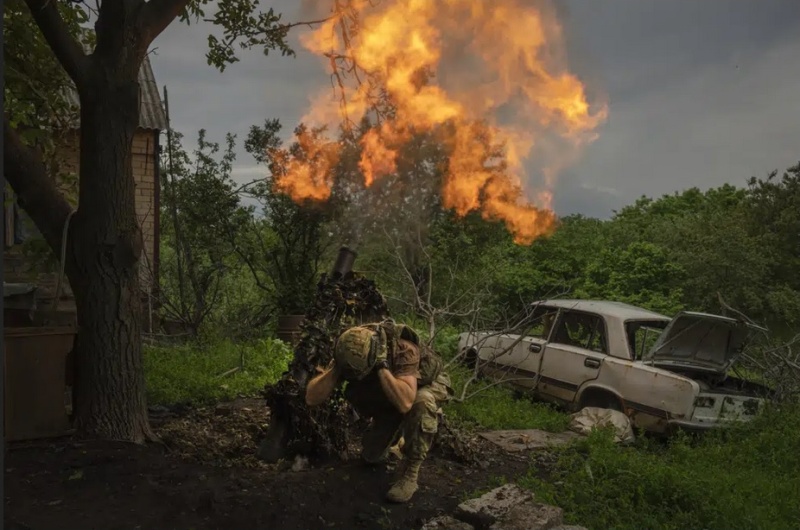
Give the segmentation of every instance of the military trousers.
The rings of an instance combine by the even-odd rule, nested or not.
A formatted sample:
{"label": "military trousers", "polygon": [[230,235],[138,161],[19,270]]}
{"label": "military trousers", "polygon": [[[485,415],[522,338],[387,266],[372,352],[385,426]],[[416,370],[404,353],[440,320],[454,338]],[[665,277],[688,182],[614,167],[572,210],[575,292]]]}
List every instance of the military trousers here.
{"label": "military trousers", "polygon": [[449,401],[452,391],[450,379],[446,373],[441,373],[431,384],[418,388],[411,410],[405,414],[395,410],[374,418],[362,437],[362,458],[369,463],[379,463],[385,461],[390,450],[402,437],[404,441],[402,452],[407,459],[421,461],[425,459],[431,447],[438,428],[438,413],[442,405]]}

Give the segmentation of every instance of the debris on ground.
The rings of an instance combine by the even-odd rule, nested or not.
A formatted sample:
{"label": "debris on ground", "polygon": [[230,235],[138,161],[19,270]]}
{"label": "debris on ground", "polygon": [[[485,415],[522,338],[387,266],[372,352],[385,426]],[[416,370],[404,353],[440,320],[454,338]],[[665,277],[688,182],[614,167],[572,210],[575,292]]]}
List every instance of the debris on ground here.
{"label": "debris on ground", "polygon": [[449,515],[445,515],[436,517],[426,522],[420,530],[474,530],[474,527],[468,523],[459,520]]}
{"label": "debris on ground", "polygon": [[229,403],[194,409],[181,416],[163,415],[152,419],[154,430],[169,451],[180,457],[197,462],[222,467],[266,468],[267,464],[258,459],[256,455],[259,440],[266,431],[269,419],[269,411],[263,406],[263,401],[256,399],[243,399]]}
{"label": "debris on ground", "polygon": [[472,435],[453,426],[448,420],[446,416],[441,416],[439,420],[439,425],[434,445],[435,450],[444,457],[455,461],[469,465],[480,465],[484,460],[481,449],[482,445],[477,435]]}
{"label": "debris on ground", "polygon": [[630,418],[622,412],[617,410],[595,407],[586,407],[581,410],[571,415],[571,420],[568,427],[572,432],[587,435],[594,429],[600,429],[611,428],[615,435],[615,441],[618,443],[631,443],[635,438]]}
{"label": "debris on ground", "polygon": [[469,523],[476,527],[490,527],[508,513],[513,507],[533,502],[533,494],[513,484],[506,484],[491,491],[481,496],[462,503],[457,507],[456,517]]}
{"label": "debris on ground", "polygon": [[512,482],[494,489],[479,497],[461,503],[452,515],[440,515],[425,522],[421,530],[451,529],[466,530],[587,530],[581,526],[563,525],[563,512],[560,508],[550,505],[536,502],[533,493],[523,489]]}

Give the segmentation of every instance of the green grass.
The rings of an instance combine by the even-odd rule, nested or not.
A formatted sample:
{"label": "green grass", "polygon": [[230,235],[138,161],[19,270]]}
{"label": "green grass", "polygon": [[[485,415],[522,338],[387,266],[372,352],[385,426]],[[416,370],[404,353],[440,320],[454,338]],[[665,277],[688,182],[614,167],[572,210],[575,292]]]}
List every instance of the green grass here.
{"label": "green grass", "polygon": [[[190,404],[207,404],[235,398],[239,396],[255,396],[268,383],[276,381],[287,367],[292,354],[288,346],[281,341],[268,339],[242,345],[226,341],[207,346],[187,345],[164,347],[146,347],[144,353],[144,361],[148,401],[149,405]],[[232,374],[220,377],[225,372],[240,366],[241,362],[244,368]]]}
{"label": "green grass", "polygon": [[[464,395],[466,399],[462,402],[454,400],[444,407],[448,417],[463,427],[485,430],[528,429],[539,429],[556,432],[565,430],[569,420],[568,415],[546,404],[534,402],[524,397],[517,396],[515,392],[506,386],[493,384],[489,380],[481,379],[470,383]],[[459,332],[457,328],[448,327],[439,330],[433,343],[434,350],[448,362],[456,356]],[[457,398],[461,396],[464,386],[472,376],[472,370],[459,363],[453,363],[447,369]]]}
{"label": "green grass", "polygon": [[[488,380],[479,380],[471,383],[466,392],[467,399],[462,402],[453,401],[445,407],[445,412],[458,423],[470,427],[488,430],[519,429],[540,429],[552,432],[559,432],[565,430],[570,419],[568,415],[547,404],[534,402],[524,397],[519,397],[510,389],[501,385],[494,385]],[[457,396],[460,396],[462,389],[472,374],[471,370],[458,366],[451,366],[448,370]]]}
{"label": "green grass", "polygon": [[667,444],[641,438],[633,447],[622,447],[613,443],[610,433],[596,431],[587,439],[560,450],[554,473],[544,481],[533,473],[520,483],[536,492],[538,499],[563,507],[567,521],[594,529],[781,529],[800,528],[800,407],[795,406],[781,410],[771,409],[753,422],[724,432],[710,433],[698,439],[678,435]]}

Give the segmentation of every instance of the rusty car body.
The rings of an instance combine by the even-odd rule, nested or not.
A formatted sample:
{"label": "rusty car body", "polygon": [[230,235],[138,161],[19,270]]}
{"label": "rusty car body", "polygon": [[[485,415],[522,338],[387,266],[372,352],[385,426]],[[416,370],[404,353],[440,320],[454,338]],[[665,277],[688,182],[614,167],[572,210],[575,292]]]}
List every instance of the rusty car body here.
{"label": "rusty car body", "polygon": [[745,421],[754,417],[763,404],[765,387],[728,375],[728,371],[756,327],[724,316],[693,312],[681,312],[673,318],[631,305],[609,301],[579,300],[547,300],[534,303],[531,323],[520,334],[486,331],[461,333],[458,348],[468,363],[484,375],[575,411],[588,406],[616,409],[627,414],[636,428],[664,434],[678,428],[701,431],[735,421]]}

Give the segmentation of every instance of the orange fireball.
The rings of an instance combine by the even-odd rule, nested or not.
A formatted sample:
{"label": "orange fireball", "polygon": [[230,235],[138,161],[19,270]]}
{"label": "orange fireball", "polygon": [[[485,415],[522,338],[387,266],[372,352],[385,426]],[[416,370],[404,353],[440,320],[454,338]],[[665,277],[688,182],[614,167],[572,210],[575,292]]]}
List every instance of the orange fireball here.
{"label": "orange fireball", "polygon": [[[443,205],[461,215],[478,210],[485,218],[503,220],[519,244],[527,244],[551,231],[556,220],[550,206],[556,170],[575,158],[578,149],[597,138],[596,129],[606,119],[607,109],[601,104],[593,111],[581,81],[565,67],[562,29],[551,6],[541,1],[535,6],[524,0],[336,0],[332,16],[318,28],[301,35],[301,43],[309,50],[324,57],[333,68],[342,98],[331,98],[329,92],[314,99],[303,123],[336,126],[343,120],[356,123],[371,112],[376,88],[387,95],[393,110],[390,117],[362,135],[360,169],[367,187],[380,177],[395,173],[399,148],[417,132],[444,133],[450,156],[442,191]],[[313,164],[292,160],[278,179],[279,187],[296,199],[328,199],[332,184],[330,172],[335,156],[328,151]],[[363,72],[364,76],[346,75],[346,70]],[[502,145],[502,159],[497,161],[496,148]]]}

